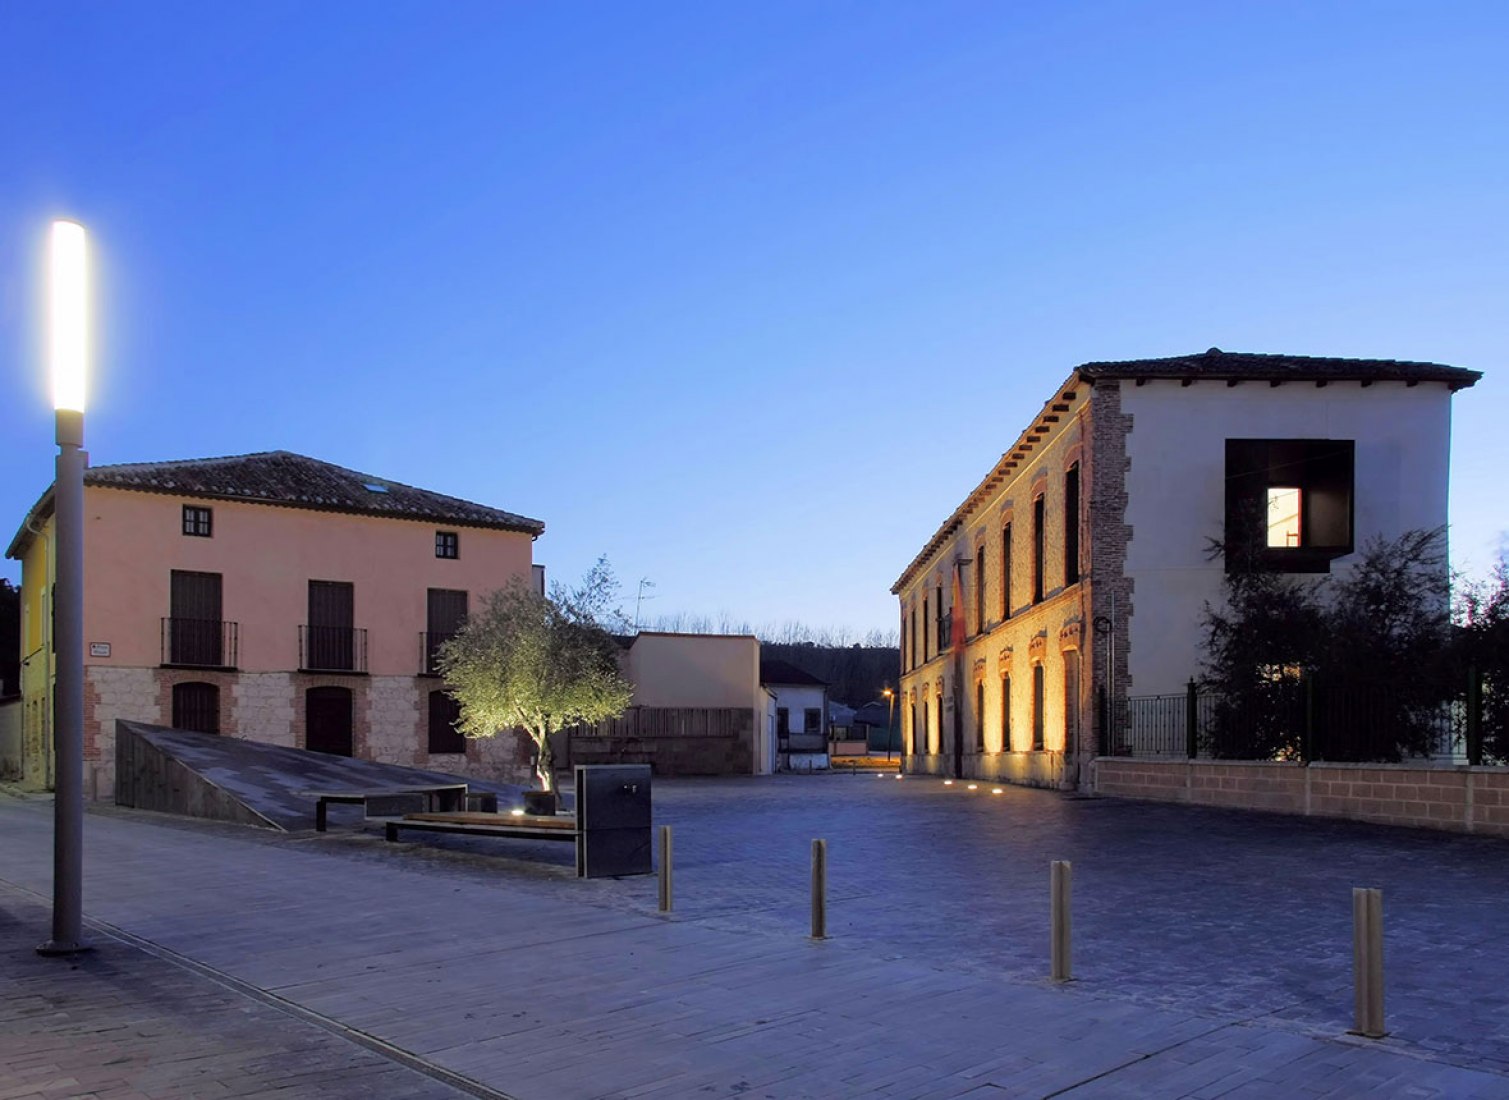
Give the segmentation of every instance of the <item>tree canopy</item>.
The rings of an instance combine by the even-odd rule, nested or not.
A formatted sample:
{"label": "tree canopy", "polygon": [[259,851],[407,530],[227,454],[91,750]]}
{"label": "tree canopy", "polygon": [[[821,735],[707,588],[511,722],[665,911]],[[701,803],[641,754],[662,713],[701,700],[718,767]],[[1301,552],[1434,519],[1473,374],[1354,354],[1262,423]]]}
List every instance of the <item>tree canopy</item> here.
{"label": "tree canopy", "polygon": [[[1203,686],[1218,695],[1207,746],[1216,756],[1266,759],[1316,756],[1333,760],[1393,759],[1432,752],[1442,728],[1445,706],[1459,685],[1451,667],[1453,646],[1444,530],[1410,531],[1393,540],[1375,539],[1361,548],[1355,563],[1323,581],[1239,566],[1226,574],[1222,604],[1206,608]],[[1306,729],[1324,738],[1320,744],[1303,744]]]}
{"label": "tree canopy", "polygon": [[552,735],[562,729],[622,715],[634,690],[619,670],[616,644],[599,619],[611,610],[614,580],[605,560],[600,560],[577,590],[555,589],[547,599],[520,578],[487,596],[480,611],[470,617],[458,635],[439,649],[438,666],[460,708],[458,727],[466,737],[487,738],[520,727],[529,734],[536,748],[535,771],[544,790],[554,790]]}

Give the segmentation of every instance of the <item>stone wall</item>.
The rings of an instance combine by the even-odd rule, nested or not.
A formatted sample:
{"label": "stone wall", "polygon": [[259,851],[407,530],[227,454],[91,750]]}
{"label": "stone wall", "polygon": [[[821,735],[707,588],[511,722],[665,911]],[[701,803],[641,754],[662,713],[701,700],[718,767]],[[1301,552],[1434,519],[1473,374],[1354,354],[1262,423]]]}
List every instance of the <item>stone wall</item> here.
{"label": "stone wall", "polygon": [[156,669],[92,665],[85,668],[84,774],[85,792],[91,798],[107,797],[114,787],[115,723],[118,718],[156,724],[166,724],[160,701],[161,696]]}
{"label": "stone wall", "polygon": [[[962,777],[966,779],[1057,789],[1071,788],[1074,784],[1073,777],[1066,769],[1069,758],[1065,753],[1054,751],[1019,752],[968,754],[963,757]],[[951,777],[951,756],[944,754],[903,757],[903,769],[906,773]]]}
{"label": "stone wall", "polygon": [[530,782],[532,751],[527,737],[512,731],[484,740],[468,740],[465,755],[428,753],[428,694],[439,682],[431,678],[408,676],[356,677],[275,672],[247,673],[92,665],[86,668],[85,699],[85,786],[89,797],[108,797],[115,784],[115,720],[122,719],[156,725],[171,726],[173,686],[188,681],[213,683],[221,690],[220,734],[288,747],[305,747],[303,696],[307,688],[329,684],[352,690],[354,756],[371,761],[459,773],[511,783]]}
{"label": "stone wall", "polygon": [[1509,768],[1385,764],[1171,761],[1100,758],[1093,762],[1093,790],[1100,795],[1339,818],[1402,826],[1432,828],[1509,837]]}
{"label": "stone wall", "polygon": [[22,779],[22,726],[23,706],[21,698],[17,697],[0,701],[0,781],[13,782]]}

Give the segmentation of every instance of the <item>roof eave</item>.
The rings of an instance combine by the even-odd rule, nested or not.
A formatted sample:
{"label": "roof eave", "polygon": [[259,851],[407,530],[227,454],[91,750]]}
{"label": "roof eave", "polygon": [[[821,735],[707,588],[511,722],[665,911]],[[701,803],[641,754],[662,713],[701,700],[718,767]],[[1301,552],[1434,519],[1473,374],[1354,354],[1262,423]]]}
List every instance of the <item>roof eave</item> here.
{"label": "roof eave", "polygon": [[189,498],[368,516],[376,518],[440,524],[457,527],[508,531],[537,537],[544,533],[545,522],[520,516],[521,523],[461,518],[428,513],[400,513],[389,510],[363,509],[350,505],[328,504],[218,492],[179,486],[169,487],[127,484],[111,481],[86,482],[90,487]]}
{"label": "roof eave", "polygon": [[5,555],[7,559],[21,560],[29,547],[31,542],[39,532],[33,529],[33,524],[38,524],[51,516],[53,509],[53,487],[49,486],[25,516],[21,525],[8,547]]}

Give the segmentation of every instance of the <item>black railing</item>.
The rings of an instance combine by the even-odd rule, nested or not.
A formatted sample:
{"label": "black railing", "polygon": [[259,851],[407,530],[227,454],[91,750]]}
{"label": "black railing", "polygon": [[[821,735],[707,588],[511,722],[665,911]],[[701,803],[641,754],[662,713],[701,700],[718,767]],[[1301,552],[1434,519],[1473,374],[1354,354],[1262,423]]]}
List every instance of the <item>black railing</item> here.
{"label": "black railing", "polygon": [[299,667],[301,671],[318,672],[352,672],[365,673],[367,669],[367,633],[365,629],[355,628],[301,625],[299,629]]}
{"label": "black railing", "polygon": [[1483,729],[1482,708],[1471,689],[1454,698],[1424,700],[1398,692],[1323,683],[1307,677],[1287,677],[1258,685],[1239,696],[1202,691],[1193,683],[1184,693],[1127,698],[1121,722],[1112,715],[1102,745],[1102,754],[1150,758],[1281,761],[1386,762],[1429,760],[1450,763],[1493,763],[1494,732]]}
{"label": "black railing", "polygon": [[236,668],[238,661],[238,645],[239,623],[227,621],[166,617],[161,619],[161,657],[163,665],[209,668]]}
{"label": "black railing", "polygon": [[456,637],[456,632],[421,632],[419,636],[420,642],[420,675],[439,675],[441,670],[438,665],[439,651],[444,644]]}

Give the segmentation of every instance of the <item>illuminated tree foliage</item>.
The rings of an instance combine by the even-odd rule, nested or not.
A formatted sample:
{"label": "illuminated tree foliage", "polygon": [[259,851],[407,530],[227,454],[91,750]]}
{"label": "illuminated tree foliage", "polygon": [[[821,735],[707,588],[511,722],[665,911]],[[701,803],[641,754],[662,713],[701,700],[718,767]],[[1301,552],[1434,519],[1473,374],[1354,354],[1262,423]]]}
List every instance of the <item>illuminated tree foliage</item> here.
{"label": "illuminated tree foliage", "polygon": [[470,617],[462,630],[439,650],[438,666],[460,708],[459,729],[467,737],[486,738],[520,727],[528,733],[536,748],[535,770],[543,790],[554,790],[552,735],[565,728],[620,716],[629,704],[633,688],[619,671],[616,642],[602,623],[613,618],[612,604],[616,584],[605,560],[600,560],[578,590],[555,589],[547,599],[519,579],[488,595],[480,612]]}

